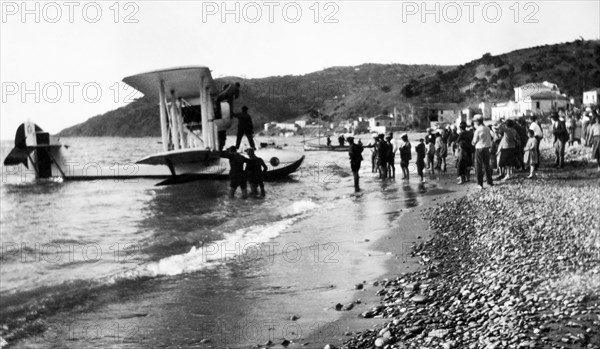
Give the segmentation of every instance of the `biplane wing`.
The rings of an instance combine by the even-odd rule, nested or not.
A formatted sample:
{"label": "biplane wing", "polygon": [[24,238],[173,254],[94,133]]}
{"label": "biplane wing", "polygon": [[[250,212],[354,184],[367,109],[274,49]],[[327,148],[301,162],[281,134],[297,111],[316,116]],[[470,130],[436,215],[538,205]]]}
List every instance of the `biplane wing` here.
{"label": "biplane wing", "polygon": [[192,99],[196,98],[200,96],[202,87],[213,86],[213,80],[209,68],[204,66],[191,66],[189,67],[182,67],[152,71],[131,76],[124,78],[122,81],[131,86],[149,98],[156,100],[160,99],[159,86],[164,83],[164,89],[167,93],[174,91],[177,98]]}

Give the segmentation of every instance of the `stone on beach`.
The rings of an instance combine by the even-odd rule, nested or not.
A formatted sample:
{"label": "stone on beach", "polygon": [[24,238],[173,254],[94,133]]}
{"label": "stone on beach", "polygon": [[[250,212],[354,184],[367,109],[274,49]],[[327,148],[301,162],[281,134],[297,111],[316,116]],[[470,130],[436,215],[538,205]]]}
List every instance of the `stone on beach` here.
{"label": "stone on beach", "polygon": [[428,299],[425,295],[419,294],[412,297],[411,300],[412,301],[417,304],[422,304],[427,302],[428,300]]}
{"label": "stone on beach", "polygon": [[596,185],[582,185],[546,184],[542,182],[513,181],[510,185],[497,186],[494,191],[484,191],[444,203],[426,213],[435,237],[413,245],[411,257],[419,257],[424,269],[371,284],[381,288],[375,293],[381,297],[381,305],[360,314],[364,318],[379,317],[390,318],[389,322],[358,333],[344,343],[343,348],[370,348],[375,347],[398,348],[523,348],[580,347],[600,349],[600,300],[597,290],[600,284],[600,218],[600,188]]}

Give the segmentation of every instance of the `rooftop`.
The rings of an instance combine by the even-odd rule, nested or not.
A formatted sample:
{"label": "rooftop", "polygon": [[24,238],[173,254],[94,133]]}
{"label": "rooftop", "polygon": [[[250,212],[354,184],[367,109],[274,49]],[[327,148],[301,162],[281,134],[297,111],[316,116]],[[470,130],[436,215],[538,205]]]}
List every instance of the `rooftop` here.
{"label": "rooftop", "polygon": [[544,92],[540,92],[529,95],[526,99],[539,100],[569,100],[568,98],[559,94],[553,92],[547,91],[542,91]]}

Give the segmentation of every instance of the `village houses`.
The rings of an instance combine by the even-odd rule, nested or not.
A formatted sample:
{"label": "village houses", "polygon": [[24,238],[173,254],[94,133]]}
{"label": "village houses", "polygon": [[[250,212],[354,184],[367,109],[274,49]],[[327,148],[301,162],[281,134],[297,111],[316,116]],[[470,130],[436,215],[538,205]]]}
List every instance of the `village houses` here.
{"label": "village houses", "polygon": [[515,95],[514,100],[496,104],[496,106],[491,108],[492,120],[498,120],[502,118],[509,118],[513,117],[526,116],[548,113],[560,109],[565,109],[569,103],[569,99],[565,96],[561,94],[557,85],[546,81],[542,83],[529,83],[515,88]]}
{"label": "village houses", "polygon": [[598,105],[600,98],[600,88],[596,88],[591,90],[583,92],[583,104],[586,106]]}

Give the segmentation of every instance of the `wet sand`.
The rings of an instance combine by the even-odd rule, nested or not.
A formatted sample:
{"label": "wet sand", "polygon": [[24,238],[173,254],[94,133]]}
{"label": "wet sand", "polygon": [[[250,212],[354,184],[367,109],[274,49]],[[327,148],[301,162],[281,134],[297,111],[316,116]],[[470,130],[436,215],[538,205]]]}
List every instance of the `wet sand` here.
{"label": "wet sand", "polygon": [[[375,307],[379,306],[381,302],[381,296],[377,294],[385,280],[393,279],[405,273],[410,273],[422,268],[419,257],[411,257],[412,246],[431,238],[433,232],[429,228],[429,222],[423,218],[423,212],[443,202],[455,199],[474,191],[480,190],[472,182],[467,185],[458,185],[456,181],[455,168],[449,166],[446,173],[426,174],[426,182],[430,185],[434,183],[436,187],[425,194],[420,206],[403,209],[401,215],[398,220],[397,229],[390,232],[383,237],[373,242],[371,246],[375,253],[389,256],[385,264],[385,272],[376,278],[369,280],[354,280],[358,283],[364,282],[364,289],[355,291],[352,301],[360,300],[360,304],[355,305],[351,311],[343,311],[343,317],[329,325],[338,331],[334,334],[323,333],[322,340],[315,344],[314,348],[321,348],[328,344],[332,344],[339,347],[353,335],[389,321],[381,317],[365,318],[361,315]],[[402,186],[402,181],[398,180],[394,185]],[[418,180],[416,176],[411,175],[411,181]]]}

